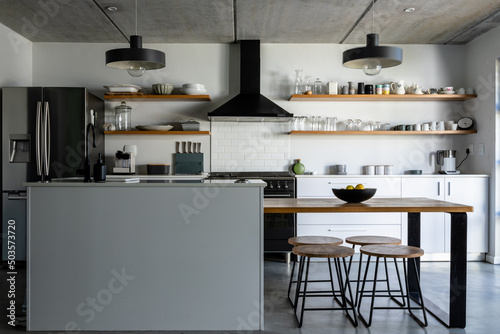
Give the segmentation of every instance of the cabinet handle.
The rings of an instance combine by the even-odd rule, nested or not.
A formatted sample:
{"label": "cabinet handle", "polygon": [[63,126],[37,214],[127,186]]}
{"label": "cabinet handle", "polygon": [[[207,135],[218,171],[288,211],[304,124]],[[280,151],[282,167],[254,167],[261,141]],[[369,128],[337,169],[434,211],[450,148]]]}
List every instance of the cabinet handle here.
{"label": "cabinet handle", "polygon": [[448,196],[451,196],[451,182],[448,182]]}
{"label": "cabinet handle", "polygon": [[438,192],[437,190],[437,195],[440,196],[440,182],[437,183],[438,189],[437,187]]}
{"label": "cabinet handle", "polygon": [[366,233],[369,231],[365,230],[342,230],[328,229],[328,232],[343,233],[347,232],[352,233]]}

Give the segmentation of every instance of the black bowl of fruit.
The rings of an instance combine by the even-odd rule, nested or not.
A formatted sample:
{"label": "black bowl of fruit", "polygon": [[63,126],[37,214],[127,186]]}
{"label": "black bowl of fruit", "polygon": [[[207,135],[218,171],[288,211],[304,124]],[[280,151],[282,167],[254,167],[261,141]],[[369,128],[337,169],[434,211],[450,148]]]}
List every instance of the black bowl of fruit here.
{"label": "black bowl of fruit", "polygon": [[364,185],[359,184],[354,187],[350,185],[342,189],[338,189],[332,188],[334,195],[341,200],[350,203],[360,203],[367,200],[371,198],[375,195],[377,188],[364,188]]}

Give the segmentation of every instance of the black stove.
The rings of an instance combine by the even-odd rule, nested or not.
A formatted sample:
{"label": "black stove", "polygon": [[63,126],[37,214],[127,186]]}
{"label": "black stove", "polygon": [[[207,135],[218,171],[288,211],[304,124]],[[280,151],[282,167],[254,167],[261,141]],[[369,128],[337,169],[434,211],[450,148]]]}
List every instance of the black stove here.
{"label": "black stove", "polygon": [[[249,172],[214,172],[210,174],[209,179],[233,179],[238,183],[243,183],[247,180],[254,179],[260,179],[268,184],[264,189],[264,198],[295,198],[296,191],[294,174],[286,171],[267,171],[263,172],[257,171]],[[292,247],[288,242],[288,238],[296,236],[295,214],[264,214],[264,253],[280,253],[285,254],[285,262],[289,261]]]}
{"label": "black stove", "polygon": [[295,179],[294,175],[287,171],[267,171],[263,172],[257,171],[245,172],[241,172],[216,172],[210,173],[209,179],[235,179],[235,183],[243,183],[247,180],[254,179],[260,179],[267,183],[267,185],[264,190],[264,198],[295,198]]}

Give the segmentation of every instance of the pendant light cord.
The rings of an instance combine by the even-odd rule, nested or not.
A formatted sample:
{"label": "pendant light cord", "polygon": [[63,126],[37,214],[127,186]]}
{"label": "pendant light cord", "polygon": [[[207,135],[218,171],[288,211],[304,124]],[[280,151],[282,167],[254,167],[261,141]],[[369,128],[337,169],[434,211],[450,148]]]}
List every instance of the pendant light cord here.
{"label": "pendant light cord", "polygon": [[375,33],[374,28],[374,0],[372,0],[372,33]]}
{"label": "pendant light cord", "polygon": [[137,27],[138,25],[137,20],[138,22],[137,15],[137,0],[135,0],[135,35],[138,35],[138,31]]}

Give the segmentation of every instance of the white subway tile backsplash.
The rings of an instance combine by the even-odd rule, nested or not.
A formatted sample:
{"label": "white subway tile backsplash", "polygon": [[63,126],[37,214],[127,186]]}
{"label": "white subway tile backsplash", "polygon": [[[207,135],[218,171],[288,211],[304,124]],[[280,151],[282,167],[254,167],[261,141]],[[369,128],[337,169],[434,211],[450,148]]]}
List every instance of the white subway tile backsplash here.
{"label": "white subway tile backsplash", "polygon": [[276,123],[235,123],[230,122],[226,123],[212,123],[212,171],[260,171],[287,170],[289,165],[290,149],[290,139],[285,129],[287,125]]}
{"label": "white subway tile backsplash", "polygon": [[225,136],[226,139],[235,139],[239,138],[239,137],[238,133],[232,132],[230,133],[226,133]]}

